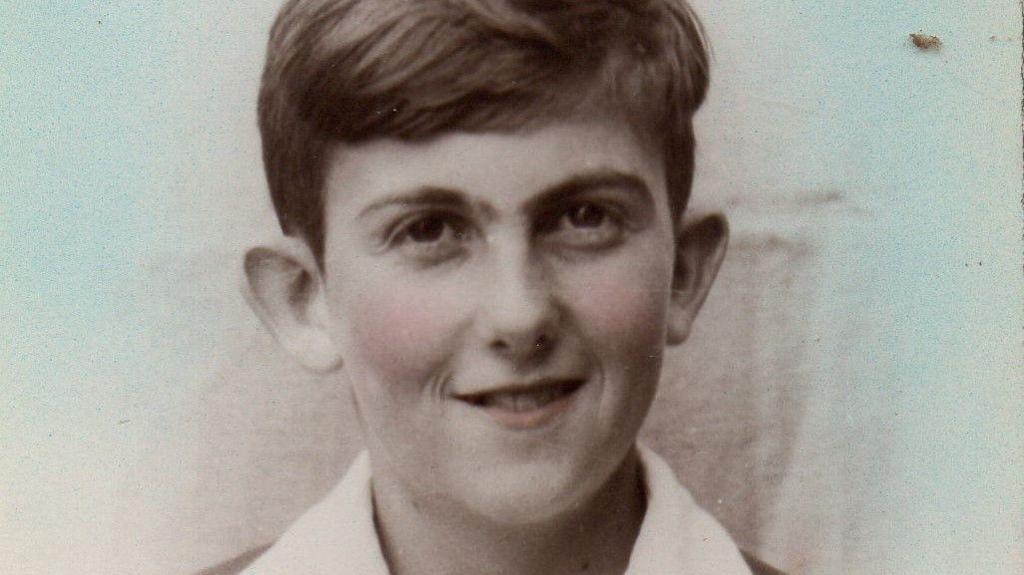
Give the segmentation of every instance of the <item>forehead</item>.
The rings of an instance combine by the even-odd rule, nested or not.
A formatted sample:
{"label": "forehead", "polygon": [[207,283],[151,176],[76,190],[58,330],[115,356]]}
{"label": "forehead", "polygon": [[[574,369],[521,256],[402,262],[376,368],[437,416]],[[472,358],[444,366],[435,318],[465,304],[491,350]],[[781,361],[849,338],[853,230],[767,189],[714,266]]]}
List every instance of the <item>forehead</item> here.
{"label": "forehead", "polygon": [[484,202],[498,210],[513,210],[539,193],[569,179],[597,173],[619,173],[643,180],[657,203],[667,205],[662,158],[655,146],[646,145],[624,122],[583,120],[549,124],[526,131],[469,133],[455,132],[418,142],[382,139],[356,145],[339,145],[331,151],[324,192],[328,224],[356,216],[367,207],[387,196],[409,192],[425,187],[437,187],[458,191],[473,200]]}

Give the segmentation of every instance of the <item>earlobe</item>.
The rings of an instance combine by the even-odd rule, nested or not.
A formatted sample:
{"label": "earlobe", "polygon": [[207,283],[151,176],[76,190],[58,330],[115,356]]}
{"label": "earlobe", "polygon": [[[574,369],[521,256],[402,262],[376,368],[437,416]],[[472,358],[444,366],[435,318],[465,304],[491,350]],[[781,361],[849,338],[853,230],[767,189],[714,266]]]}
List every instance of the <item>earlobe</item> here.
{"label": "earlobe", "polygon": [[724,258],[728,241],[728,223],[722,214],[711,214],[682,227],[676,238],[676,254],[672,294],[669,306],[667,340],[668,345],[677,345],[685,341],[689,334],[693,323],[708,294]]}
{"label": "earlobe", "polygon": [[319,267],[307,243],[295,238],[286,238],[277,245],[252,248],[245,254],[244,267],[246,282],[246,299],[256,314],[282,347],[309,369],[319,372],[331,371],[341,366],[341,358],[328,329],[327,300]]}

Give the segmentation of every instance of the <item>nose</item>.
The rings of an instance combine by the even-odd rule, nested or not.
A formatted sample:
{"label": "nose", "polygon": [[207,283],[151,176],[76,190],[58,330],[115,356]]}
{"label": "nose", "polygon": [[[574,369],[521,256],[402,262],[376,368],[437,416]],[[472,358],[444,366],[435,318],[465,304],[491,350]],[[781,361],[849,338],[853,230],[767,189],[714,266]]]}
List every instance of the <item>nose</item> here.
{"label": "nose", "polygon": [[550,276],[542,262],[531,256],[528,245],[513,245],[495,249],[488,287],[485,292],[489,296],[482,299],[478,318],[484,342],[492,353],[520,367],[541,362],[547,357],[557,344],[560,316]]}

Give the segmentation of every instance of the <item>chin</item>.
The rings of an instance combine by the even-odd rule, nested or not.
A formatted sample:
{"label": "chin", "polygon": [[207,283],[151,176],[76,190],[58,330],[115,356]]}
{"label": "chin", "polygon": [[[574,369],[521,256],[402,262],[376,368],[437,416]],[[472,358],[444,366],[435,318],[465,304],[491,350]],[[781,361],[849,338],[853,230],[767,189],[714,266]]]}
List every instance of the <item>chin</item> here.
{"label": "chin", "polygon": [[553,521],[570,514],[598,491],[603,482],[595,481],[594,470],[580,472],[563,462],[555,464],[520,465],[514,468],[491,468],[476,476],[472,489],[463,492],[470,496],[461,502],[474,513],[497,525],[516,526],[526,526]]}

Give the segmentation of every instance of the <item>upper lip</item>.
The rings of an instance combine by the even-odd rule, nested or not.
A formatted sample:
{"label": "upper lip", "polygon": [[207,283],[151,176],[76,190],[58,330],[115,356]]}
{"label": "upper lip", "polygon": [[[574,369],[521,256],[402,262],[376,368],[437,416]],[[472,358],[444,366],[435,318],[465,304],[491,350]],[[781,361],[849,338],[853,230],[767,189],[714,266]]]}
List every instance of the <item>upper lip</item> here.
{"label": "upper lip", "polygon": [[506,382],[495,386],[473,391],[452,394],[456,399],[465,400],[471,400],[478,399],[487,395],[505,393],[525,393],[538,391],[551,386],[576,386],[584,384],[584,378],[580,377],[547,377],[532,380],[525,382]]}

